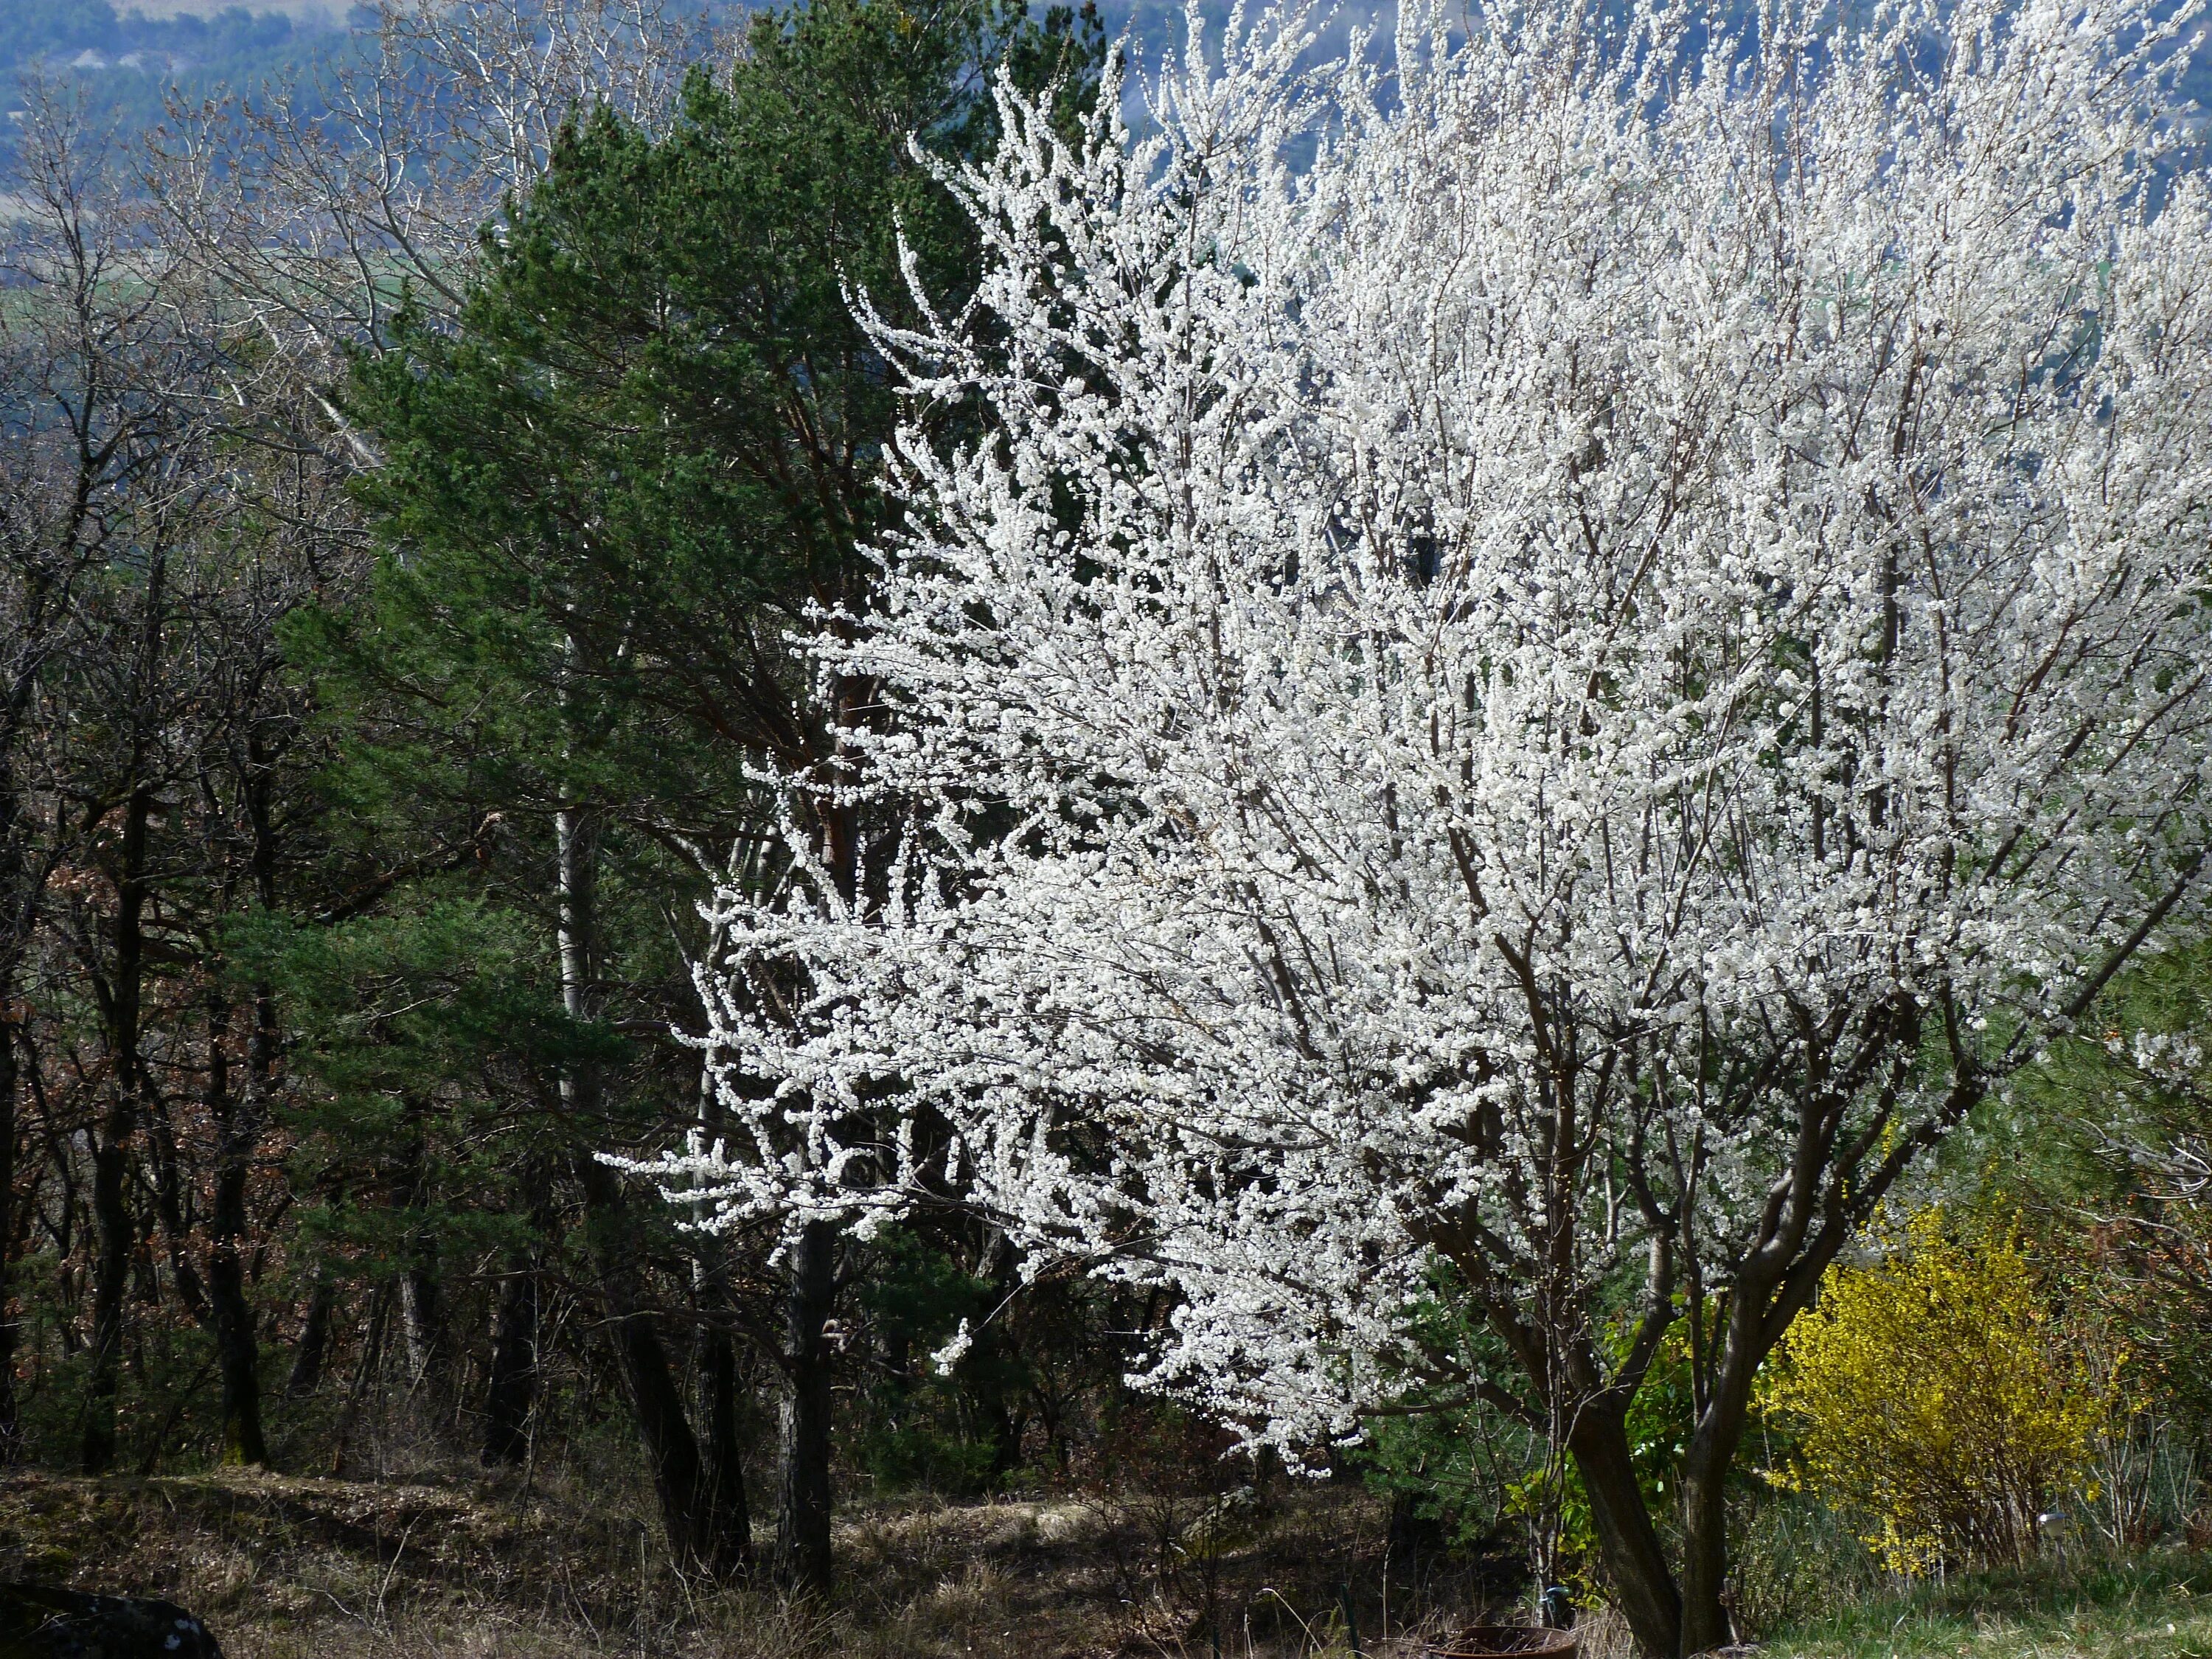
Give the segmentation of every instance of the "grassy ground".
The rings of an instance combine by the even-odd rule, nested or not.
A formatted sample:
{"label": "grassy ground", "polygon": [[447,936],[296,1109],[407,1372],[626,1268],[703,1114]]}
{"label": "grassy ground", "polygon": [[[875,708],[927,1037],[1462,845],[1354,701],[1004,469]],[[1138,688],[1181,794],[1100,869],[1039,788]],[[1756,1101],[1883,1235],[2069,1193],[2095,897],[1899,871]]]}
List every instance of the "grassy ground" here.
{"label": "grassy ground", "polygon": [[2124,1564],[2056,1561],[2033,1571],[1969,1575],[1896,1595],[1868,1598],[1798,1626],[1772,1644],[1771,1659],[2212,1659],[2212,1559],[2160,1551]]}

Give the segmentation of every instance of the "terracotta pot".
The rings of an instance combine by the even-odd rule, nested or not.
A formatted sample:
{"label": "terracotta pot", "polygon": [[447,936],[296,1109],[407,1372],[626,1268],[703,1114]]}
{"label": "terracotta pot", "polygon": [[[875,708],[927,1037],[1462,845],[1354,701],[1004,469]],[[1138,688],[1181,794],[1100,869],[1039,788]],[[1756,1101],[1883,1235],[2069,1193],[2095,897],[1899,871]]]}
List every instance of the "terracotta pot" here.
{"label": "terracotta pot", "polygon": [[1577,1659],[1578,1643],[1574,1631],[1536,1626],[1480,1626],[1468,1628],[1428,1650],[1430,1659],[1498,1659],[1508,1655],[1512,1659]]}

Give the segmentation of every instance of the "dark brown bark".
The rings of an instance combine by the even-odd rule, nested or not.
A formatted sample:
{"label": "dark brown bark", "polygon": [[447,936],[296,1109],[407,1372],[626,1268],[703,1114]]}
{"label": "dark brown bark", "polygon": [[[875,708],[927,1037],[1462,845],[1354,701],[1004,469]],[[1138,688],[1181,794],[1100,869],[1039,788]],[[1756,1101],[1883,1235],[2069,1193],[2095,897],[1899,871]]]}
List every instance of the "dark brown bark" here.
{"label": "dark brown bark", "polygon": [[[254,1316],[246,1294],[245,1249],[252,1231],[248,1206],[253,1159],[271,1109],[281,1035],[273,987],[263,981],[253,986],[244,1088],[235,1098],[229,1085],[224,1045],[232,1012],[219,994],[211,1007],[208,1099],[217,1139],[213,1212],[210,1217],[208,1287],[222,1378],[222,1447],[226,1463],[265,1466],[270,1462],[261,1418],[258,1350]],[[248,731],[242,796],[251,834],[249,864],[254,901],[264,915],[275,910],[277,852],[271,796],[272,770],[258,732]]]}
{"label": "dark brown bark", "polygon": [[20,1453],[20,1427],[15,1383],[16,1334],[10,1271],[16,1218],[13,1207],[19,1080],[19,1054],[15,1018],[9,983],[0,977],[0,1468],[13,1466]]}
{"label": "dark brown bark", "polygon": [[329,1472],[333,1478],[343,1478],[347,1473],[347,1461],[351,1438],[380,1369],[395,1289],[388,1280],[379,1286],[373,1297],[362,1346],[338,1424]]}
{"label": "dark brown bark", "polygon": [[92,1207],[96,1235],[92,1280],[93,1315],[81,1464],[86,1474],[103,1474],[113,1468],[117,1455],[115,1416],[122,1344],[122,1316],[131,1239],[131,1218],[125,1198],[126,1157],[124,1142],[130,1131],[129,1114],[115,1109],[102,1121],[93,1153]]}
{"label": "dark brown bark", "polygon": [[250,1046],[246,1100],[233,1100],[224,1048],[231,1011],[218,1000],[210,1012],[209,1099],[218,1138],[207,1290],[221,1380],[221,1456],[226,1465],[266,1466],[269,1459],[260,1414],[258,1348],[252,1313],[246,1297],[241,1246],[248,1233],[246,1204],[259,1087],[252,1074],[266,1069],[269,1033],[258,1017]]}
{"label": "dark brown bark", "polygon": [[735,1348],[728,1332],[715,1328],[706,1334],[702,1358],[702,1389],[706,1431],[705,1469],[708,1507],[721,1518],[719,1524],[747,1540],[750,1557],[750,1516],[744,1467],[740,1401]]}
{"label": "dark brown bark", "polygon": [[549,1165],[534,1156],[526,1163],[518,1185],[529,1230],[527,1239],[512,1252],[501,1288],[487,1379],[481,1459],[488,1466],[518,1466],[526,1462],[531,1449],[532,1420],[540,1392],[539,1346],[544,1290],[543,1242],[554,1235],[560,1225],[552,1201]]}
{"label": "dark brown bark", "polygon": [[128,1145],[137,1127],[140,1086],[138,1057],[140,1000],[143,964],[143,913],[147,893],[145,873],[148,831],[155,797],[152,787],[142,781],[127,798],[119,848],[112,958],[100,1000],[106,1018],[110,1071],[107,1104],[94,1134],[92,1206],[95,1232],[92,1328],[81,1462],[86,1474],[105,1474],[117,1461],[116,1413],[123,1341],[124,1306],[136,1231],[127,1197]]}
{"label": "dark brown bark", "polygon": [[1710,1389],[1697,1418],[1679,1476],[1682,1528],[1680,1584],[1683,1606],[1682,1652],[1705,1653],[1737,1640],[1727,1606],[1726,1482],[1747,1425],[1752,1386],[1771,1342],[1768,1334],[1786,1328],[1787,1319],[1776,1322],[1769,1319],[1771,1288],[1747,1285],[1732,1297],[1725,1334],[1716,1334],[1719,1351],[1711,1367]]}
{"label": "dark brown bark", "polygon": [[173,1286],[187,1313],[204,1328],[212,1325],[212,1311],[205,1285],[187,1248],[191,1225],[185,1212],[183,1173],[166,1102],[155,1089],[148,1088],[142,1113],[155,1180],[156,1216],[167,1250]]}
{"label": "dark brown bark", "polygon": [[1650,1659],[1670,1659],[1684,1651],[1682,1601],[1636,1477],[1622,1408],[1595,1404],[1578,1413],[1566,1438],[1585,1491],[1607,1587],[1640,1651]]}
{"label": "dark brown bark", "polygon": [[[784,1392],[780,1412],[781,1471],[774,1568],[777,1583],[794,1591],[825,1597],[832,1586],[831,1379],[827,1329],[835,1307],[836,1231],[826,1222],[805,1223],[789,1249],[787,1264],[786,1327],[783,1350]],[[848,904],[859,902],[860,822],[849,803],[828,805],[821,820],[823,852],[834,883]],[[842,749],[844,730],[858,724],[865,690],[861,682],[841,678],[833,696],[833,718]]]}
{"label": "dark brown bark", "polygon": [[787,1589],[823,1596],[831,1589],[831,1378],[827,1328],[834,1307],[836,1231],[830,1224],[816,1221],[805,1225],[790,1249],[786,1303],[785,1389],[781,1414],[781,1468],[775,1565],[776,1582]]}
{"label": "dark brown bark", "polygon": [[[19,763],[49,653],[56,647],[60,621],[57,602],[62,586],[35,556],[23,562],[21,591],[17,598],[4,702],[0,703],[0,1466],[13,1465],[21,1452],[20,1425],[15,1378],[17,1340],[11,1269],[17,1219],[13,1203],[27,1014],[17,996],[20,980],[56,852],[51,844],[37,850],[37,819],[29,809]],[[64,1194],[64,1224],[70,1195]]]}
{"label": "dark brown bark", "polygon": [[751,1568],[750,1537],[741,1481],[734,1490],[711,1476],[688,1418],[671,1357],[648,1312],[635,1273],[623,1194],[614,1173],[587,1155],[577,1160],[577,1173],[591,1215],[592,1258],[621,1385],[647,1455],[671,1552],[685,1569],[720,1578],[743,1577]]}
{"label": "dark brown bark", "polygon": [[[684,1568],[719,1578],[745,1576],[752,1567],[750,1526],[740,1482],[734,1491],[702,1458],[669,1352],[654,1326],[630,1251],[635,1245],[620,1182],[612,1170],[587,1152],[575,1158],[574,1170],[586,1201],[595,1278],[623,1393],[647,1457],[668,1543]],[[568,808],[556,816],[560,974],[565,1009],[581,1022],[596,1018],[598,823],[589,811]],[[595,1066],[580,1063],[572,1066],[560,1083],[563,1115],[572,1123],[596,1130],[606,1120],[602,1080]]]}
{"label": "dark brown bark", "polygon": [[529,1253],[519,1253],[512,1261],[501,1286],[495,1326],[486,1391],[481,1461],[487,1466],[520,1466],[529,1452],[529,1425],[537,1389],[539,1286],[537,1262]]}
{"label": "dark brown bark", "polygon": [[128,787],[112,871],[116,903],[111,956],[105,973],[93,973],[94,992],[105,1029],[109,1073],[107,1107],[94,1131],[92,1208],[96,1237],[93,1279],[93,1332],[88,1372],[82,1461],[87,1474],[106,1474],[117,1459],[116,1415],[123,1337],[123,1310],[136,1232],[126,1193],[130,1141],[138,1128],[144,1081],[140,1050],[149,836],[158,796],[152,772],[154,739],[149,726],[164,647],[168,568],[166,550],[157,544],[148,567],[125,713],[133,735],[121,779]]}
{"label": "dark brown bark", "polygon": [[325,1273],[318,1272],[287,1381],[286,1394],[295,1399],[312,1395],[319,1385],[327,1355],[331,1322],[336,1298],[335,1287]]}

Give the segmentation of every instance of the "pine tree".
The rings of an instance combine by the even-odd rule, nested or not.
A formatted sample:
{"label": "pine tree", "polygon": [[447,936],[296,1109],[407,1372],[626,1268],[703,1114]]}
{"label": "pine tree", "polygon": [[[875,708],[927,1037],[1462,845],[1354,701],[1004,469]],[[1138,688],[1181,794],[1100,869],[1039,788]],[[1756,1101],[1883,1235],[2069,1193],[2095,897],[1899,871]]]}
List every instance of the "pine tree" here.
{"label": "pine tree", "polygon": [[[680,1361],[641,1278],[641,1261],[674,1262],[664,1218],[641,1217],[593,1148],[651,1146],[702,1121],[694,1054],[652,1034],[697,1022],[682,951],[701,941],[694,905],[726,872],[762,892],[780,880],[771,803],[751,778],[762,764],[826,778],[872,696],[861,678],[817,685],[786,641],[810,611],[864,603],[866,545],[883,526],[882,456],[900,411],[891,375],[850,307],[855,289],[896,313],[907,293],[900,235],[934,292],[971,286],[977,253],[965,216],[909,143],[958,160],[992,139],[991,67],[1079,100],[1101,57],[1097,20],[975,3],[920,15],[890,5],[825,0],[759,18],[726,79],[695,72],[664,137],[602,110],[564,128],[546,175],[485,238],[483,273],[450,327],[405,311],[386,349],[356,358],[348,411],[378,435],[385,463],[363,485],[386,550],[367,604],[302,627],[300,648],[347,707],[356,740],[348,784],[371,836],[477,848],[477,890],[540,940],[544,1030],[572,1033],[529,1134],[580,1194],[586,1253],[678,1557],[718,1573],[749,1566],[748,1510],[734,1443],[733,1366],[728,1263],[708,1249],[688,1264],[701,1318],[702,1428],[686,1408]],[[834,1237],[816,1229],[788,1252],[780,1318],[784,1396],[777,1577],[812,1591],[829,1583],[830,1322],[839,1287]],[[851,809],[825,807],[806,832],[850,891],[861,878]]]}

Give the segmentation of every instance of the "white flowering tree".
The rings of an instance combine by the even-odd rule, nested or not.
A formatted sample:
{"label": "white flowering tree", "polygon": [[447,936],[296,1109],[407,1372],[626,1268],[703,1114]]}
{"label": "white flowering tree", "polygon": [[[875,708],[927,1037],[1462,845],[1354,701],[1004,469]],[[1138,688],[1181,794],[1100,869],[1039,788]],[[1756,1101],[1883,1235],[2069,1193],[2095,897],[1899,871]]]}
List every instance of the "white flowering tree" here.
{"label": "white flowering tree", "polygon": [[[884,710],[838,783],[901,819],[873,899],[848,902],[794,836],[794,881],[769,902],[727,894],[707,992],[716,1073],[742,1139],[667,1164],[688,1200],[864,1224],[949,1182],[1024,1243],[1180,1293],[1146,1381],[1188,1394],[1290,1452],[1347,1437],[1412,1389],[1479,1398],[1559,1434],[1585,1484],[1611,1592],[1649,1654],[1698,1653],[1728,1640],[1722,1492],[1756,1370],[1882,1195],[2140,951],[2190,922],[2205,842],[2212,544],[2212,215],[2155,87],[2172,48],[2138,0],[1900,1],[1862,32],[1820,35],[1779,12],[1752,39],[1705,41],[1670,10],[1504,13],[1455,39],[1410,10],[1395,44],[1317,75],[1299,68],[1300,21],[1277,15],[1188,58],[1152,91],[1158,130],[1133,137],[1111,87],[1079,144],[1010,93],[996,160],[951,178],[988,246],[976,302],[922,335],[881,333],[920,398],[975,410],[979,441],[902,448],[910,529],[884,552],[877,611],[824,636],[824,671],[881,685]],[[1623,1417],[1670,1328],[1687,1340],[1696,1404],[1671,1559],[1632,1471]],[[1506,1368],[1434,1338],[1439,1297],[1495,1331]]]}

